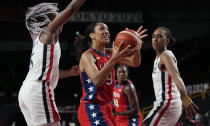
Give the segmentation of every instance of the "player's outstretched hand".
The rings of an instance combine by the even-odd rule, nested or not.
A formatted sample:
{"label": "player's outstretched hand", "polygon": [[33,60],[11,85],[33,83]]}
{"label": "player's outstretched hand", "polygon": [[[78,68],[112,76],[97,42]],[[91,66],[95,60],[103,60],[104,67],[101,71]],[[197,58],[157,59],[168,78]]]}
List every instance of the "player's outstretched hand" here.
{"label": "player's outstretched hand", "polygon": [[149,35],[144,33],[147,32],[147,29],[143,29],[143,25],[142,27],[141,25],[137,31],[138,36],[141,40],[142,39],[148,36]]}
{"label": "player's outstretched hand", "polygon": [[186,96],[182,97],[182,105],[183,109],[187,112],[186,113],[187,118],[189,118],[196,114],[196,108],[198,111],[199,107],[198,106],[194,104],[194,103],[187,94]]}

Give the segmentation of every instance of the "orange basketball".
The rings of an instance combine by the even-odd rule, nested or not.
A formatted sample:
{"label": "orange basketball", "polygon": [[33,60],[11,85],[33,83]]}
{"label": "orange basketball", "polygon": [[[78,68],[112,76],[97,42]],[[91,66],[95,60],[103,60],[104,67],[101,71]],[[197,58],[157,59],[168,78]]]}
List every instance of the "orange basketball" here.
{"label": "orange basketball", "polygon": [[129,44],[130,45],[132,46],[129,48],[134,48],[136,46],[137,42],[139,39],[136,31],[129,29],[125,29],[127,30],[124,30],[118,33],[115,39],[114,44],[116,47],[119,47],[121,42],[123,42],[122,47],[122,49],[126,48]]}

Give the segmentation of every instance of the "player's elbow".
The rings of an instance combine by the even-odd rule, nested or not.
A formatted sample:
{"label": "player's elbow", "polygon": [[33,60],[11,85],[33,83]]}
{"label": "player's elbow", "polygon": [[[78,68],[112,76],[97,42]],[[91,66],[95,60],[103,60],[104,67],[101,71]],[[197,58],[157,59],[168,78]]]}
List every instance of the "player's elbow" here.
{"label": "player's elbow", "polygon": [[131,62],[133,63],[126,64],[122,64],[130,67],[139,67],[140,66],[140,62],[136,61]]}
{"label": "player's elbow", "polygon": [[139,67],[141,62],[138,58],[138,60],[134,60],[130,65],[132,67]]}
{"label": "player's elbow", "polygon": [[138,60],[133,63],[133,67],[139,67],[140,65],[140,60]]}
{"label": "player's elbow", "polygon": [[139,111],[139,109],[136,105],[136,107],[134,107],[132,113],[130,114],[134,115],[138,115]]}
{"label": "player's elbow", "polygon": [[141,62],[141,57],[140,53],[139,53],[135,55],[134,58],[133,62],[132,63],[132,67],[139,67]]}

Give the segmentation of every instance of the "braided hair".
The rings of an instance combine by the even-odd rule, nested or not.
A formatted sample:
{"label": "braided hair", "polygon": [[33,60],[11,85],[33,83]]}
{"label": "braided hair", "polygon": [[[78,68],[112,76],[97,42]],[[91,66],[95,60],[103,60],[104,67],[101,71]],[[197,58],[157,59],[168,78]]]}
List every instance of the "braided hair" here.
{"label": "braided hair", "polygon": [[45,3],[41,3],[36,5],[32,7],[29,7],[28,10],[25,15],[25,22],[26,26],[30,33],[32,40],[34,40],[39,34],[42,28],[46,27],[52,20],[50,16],[50,14],[58,14],[59,9],[57,7],[58,4],[56,3],[49,3],[43,2]]}

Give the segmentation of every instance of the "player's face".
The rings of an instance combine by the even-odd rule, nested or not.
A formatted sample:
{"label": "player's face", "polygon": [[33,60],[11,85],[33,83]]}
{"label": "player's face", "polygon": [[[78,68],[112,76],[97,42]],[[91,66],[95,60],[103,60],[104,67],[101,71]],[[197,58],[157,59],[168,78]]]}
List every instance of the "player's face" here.
{"label": "player's face", "polygon": [[127,81],[128,73],[127,68],[123,66],[124,67],[118,67],[117,72],[117,78],[119,83],[121,83],[125,81],[126,79]]}
{"label": "player's face", "polygon": [[94,29],[95,32],[93,33],[92,38],[94,40],[98,42],[101,42],[106,45],[107,44],[109,43],[110,39],[110,35],[108,26],[105,24],[100,22],[98,23],[97,23]]}
{"label": "player's face", "polygon": [[168,42],[168,40],[166,36],[165,31],[160,28],[159,28],[155,30],[152,36],[152,46],[155,51],[159,51],[163,50],[166,46]]}

